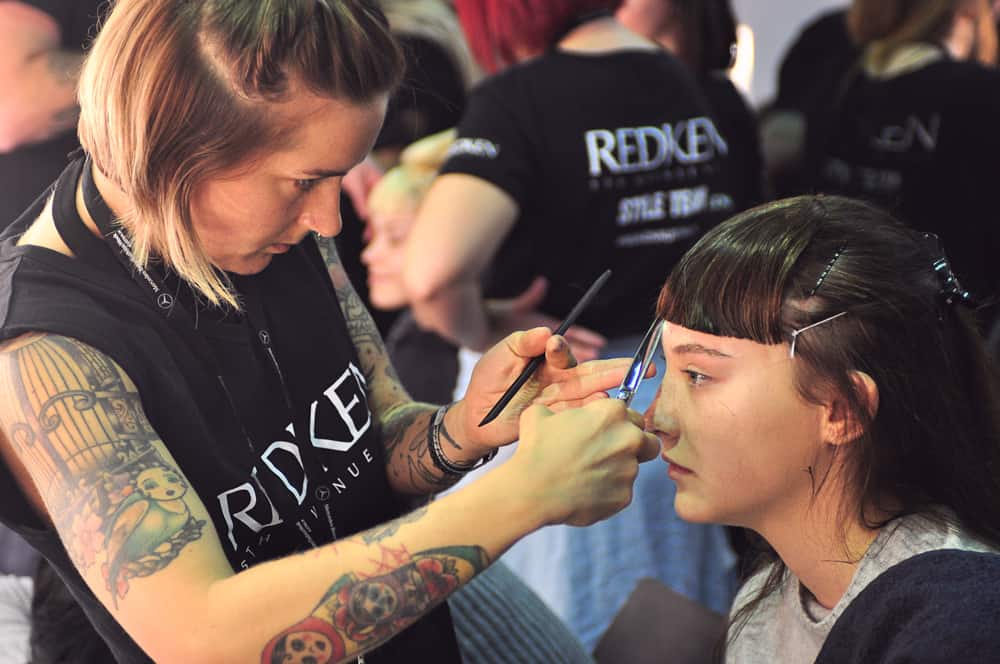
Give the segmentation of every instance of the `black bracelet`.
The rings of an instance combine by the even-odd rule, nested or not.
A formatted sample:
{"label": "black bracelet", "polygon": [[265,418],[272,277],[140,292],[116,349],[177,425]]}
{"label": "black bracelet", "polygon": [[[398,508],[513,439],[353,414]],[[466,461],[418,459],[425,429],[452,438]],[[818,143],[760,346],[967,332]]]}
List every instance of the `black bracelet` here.
{"label": "black bracelet", "polygon": [[453,462],[447,459],[442,448],[440,439],[442,430],[444,426],[444,418],[452,403],[439,408],[436,412],[431,425],[428,430],[428,446],[432,462],[440,470],[446,474],[455,477],[460,477],[492,460],[497,454],[496,447],[486,455],[478,460],[471,463],[462,464]]}

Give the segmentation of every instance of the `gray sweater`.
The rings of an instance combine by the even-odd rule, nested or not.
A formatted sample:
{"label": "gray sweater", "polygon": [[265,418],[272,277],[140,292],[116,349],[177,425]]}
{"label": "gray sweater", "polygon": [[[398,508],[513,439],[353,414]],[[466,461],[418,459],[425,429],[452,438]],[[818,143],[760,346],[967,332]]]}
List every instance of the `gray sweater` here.
{"label": "gray sweater", "polygon": [[[897,564],[921,553],[945,549],[968,551],[988,551],[992,550],[960,530],[940,525],[922,515],[911,515],[894,521],[882,529],[861,560],[852,581],[838,603],[829,611],[817,603],[794,575],[789,572],[778,590],[763,600],[727,651],[726,662],[733,664],[753,664],[757,663],[808,664],[814,662],[834,624],[859,593],[883,572]],[[759,592],[771,569],[766,568],[749,579],[740,590],[733,605],[733,615]]]}

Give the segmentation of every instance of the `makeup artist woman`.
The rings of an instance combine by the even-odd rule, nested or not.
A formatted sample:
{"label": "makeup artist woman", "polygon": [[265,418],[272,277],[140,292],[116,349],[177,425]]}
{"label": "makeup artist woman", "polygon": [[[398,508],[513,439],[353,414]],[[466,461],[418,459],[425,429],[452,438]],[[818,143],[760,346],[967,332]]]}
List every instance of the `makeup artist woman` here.
{"label": "makeup artist woman", "polygon": [[[483,357],[466,399],[445,410],[412,402],[400,386],[372,323],[332,253],[325,264],[313,234],[336,235],[341,175],[364,157],[380,127],[388,95],[403,71],[399,52],[373,0],[261,3],[254,0],[118,0],[93,47],[80,81],[81,142],[86,152],[59,177],[52,195],[27,211],[0,240],[1,441],[0,516],[51,560],[121,662],[340,662],[373,650],[366,661],[460,661],[444,599],[524,534],[549,523],[589,524],[627,505],[638,462],[654,456],[659,444],[620,403],[596,397],[622,379],[627,361],[576,366],[564,341],[538,329],[510,336]],[[400,519],[396,496],[436,493],[516,436],[522,443],[509,468]],[[533,354],[549,358],[534,384],[489,427],[475,426]]]}
{"label": "makeup artist woman", "polygon": [[[417,322],[469,348],[483,350],[510,329],[560,320],[598,274],[611,267],[615,275],[579,320],[580,325],[600,334],[597,338],[566,335],[582,355],[630,356],[645,332],[662,275],[701,234],[741,205],[734,201],[729,147],[688,68],[675,57],[614,20],[620,0],[457,0],[456,8],[474,53],[485,70],[496,73],[473,91],[449,158],[429,192],[409,238],[405,276]],[[641,471],[633,504],[619,516],[592,529],[551,528],[532,535],[503,558],[555,609],[587,647],[592,648],[639,579],[649,575],[722,612],[731,601],[728,546],[719,527],[684,524],[672,512],[674,486],[660,471]],[[541,292],[536,277],[545,277],[548,289],[536,313],[511,320],[487,315],[483,299]],[[640,410],[652,400],[654,389],[640,391],[634,406]]]}

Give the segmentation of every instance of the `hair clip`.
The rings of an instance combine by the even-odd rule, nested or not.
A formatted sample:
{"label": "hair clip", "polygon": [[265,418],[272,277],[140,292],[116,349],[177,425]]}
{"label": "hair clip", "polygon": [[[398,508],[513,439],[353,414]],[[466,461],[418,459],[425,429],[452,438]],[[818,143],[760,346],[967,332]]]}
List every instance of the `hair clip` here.
{"label": "hair clip", "polygon": [[789,357],[794,359],[796,344],[799,335],[806,331],[841,317],[847,315],[847,311],[843,311],[834,315],[833,315],[814,323],[800,329],[791,331],[790,335],[792,339],[790,345]]}
{"label": "hair clip", "polygon": [[953,305],[956,301],[968,306],[974,306],[974,299],[970,292],[963,288],[955,275],[938,236],[932,233],[924,233],[923,237],[932,250],[933,261],[931,266],[939,281],[941,288],[939,294],[947,305]]}
{"label": "hair clip", "polygon": [[846,250],[846,246],[841,246],[836,252],[828,263],[824,270],[819,277],[815,285],[809,293],[807,297],[812,297],[816,295],[817,292],[824,282],[832,270],[836,262],[839,258]]}

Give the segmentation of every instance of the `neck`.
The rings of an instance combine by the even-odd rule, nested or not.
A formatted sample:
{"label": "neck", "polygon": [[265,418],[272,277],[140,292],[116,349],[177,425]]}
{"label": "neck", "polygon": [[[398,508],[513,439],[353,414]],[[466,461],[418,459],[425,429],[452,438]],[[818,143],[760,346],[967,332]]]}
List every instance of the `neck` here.
{"label": "neck", "polygon": [[839,503],[832,500],[836,493],[829,490],[835,479],[829,476],[815,499],[805,495],[798,504],[782,513],[769,515],[751,527],[767,540],[787,567],[825,608],[832,609],[845,593],[853,578],[861,559],[877,535],[877,531],[865,527],[853,518],[854,511],[847,513],[851,520],[846,526],[842,524],[838,510]]}
{"label": "neck", "polygon": [[681,37],[677,32],[678,25],[676,21],[669,21],[657,28],[650,26],[636,11],[631,11],[627,3],[617,12],[616,17],[623,26],[635,33],[657,44],[664,49],[678,56],[681,42]]}
{"label": "neck", "polygon": [[568,33],[559,43],[559,48],[566,51],[589,53],[595,53],[626,49],[656,50],[660,47],[653,42],[627,29],[612,16],[589,21],[577,27]]}

